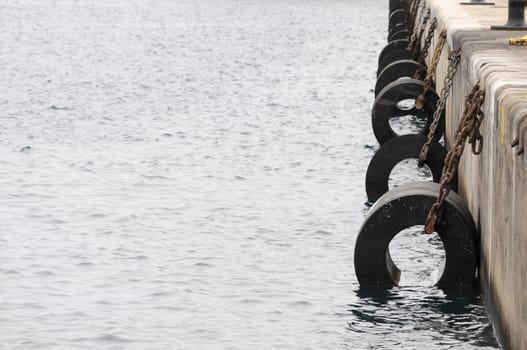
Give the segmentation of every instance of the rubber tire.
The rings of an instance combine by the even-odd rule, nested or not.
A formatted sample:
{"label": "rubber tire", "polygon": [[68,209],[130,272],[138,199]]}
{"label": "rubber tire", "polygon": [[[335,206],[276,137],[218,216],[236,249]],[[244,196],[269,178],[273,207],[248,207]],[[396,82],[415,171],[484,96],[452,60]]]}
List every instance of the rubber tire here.
{"label": "rubber tire", "polygon": [[406,29],[401,29],[401,30],[394,32],[388,36],[388,41],[392,41],[397,40],[406,39],[410,37],[410,32]]}
{"label": "rubber tire", "polygon": [[390,42],[388,42],[384,48],[383,48],[379,54],[378,59],[378,64],[382,61],[385,56],[391,52],[397,50],[404,50],[408,47],[409,43],[409,40],[403,39],[399,39],[401,40],[397,40]]}
{"label": "rubber tire", "polygon": [[[400,276],[400,271],[394,263],[389,253],[389,244],[396,235],[404,229],[416,225],[423,225],[431,205],[435,202],[439,189],[439,185],[431,182],[417,182],[403,185],[388,192],[371,208],[366,217],[356,239],[354,257],[355,272],[361,287],[392,287],[398,284]],[[443,272],[436,284],[437,287],[445,289],[472,287],[476,279],[479,257],[479,241],[474,223],[465,204],[457,194],[452,192],[447,196],[444,206],[444,224],[436,226],[436,230],[442,240],[445,250],[445,264]]]}
{"label": "rubber tire", "polygon": [[[406,49],[395,49],[388,52],[380,59],[378,63],[377,76],[389,65],[394,62],[401,60],[414,60],[413,53],[405,48]],[[400,40],[405,40],[403,39],[397,39]]]}
{"label": "rubber tire", "polygon": [[[403,23],[399,23],[389,28],[387,38],[388,42],[393,41],[393,38],[391,41],[390,38],[394,33],[404,30],[408,30],[407,25]],[[410,39],[410,34],[409,36],[405,39]]]}
{"label": "rubber tire", "polygon": [[[383,89],[379,93],[374,102],[372,110],[372,124],[373,132],[380,145],[399,135],[391,128],[389,120],[398,113],[397,103],[406,99],[416,99],[421,93],[423,89],[423,82],[415,79],[403,77],[389,84]],[[435,91],[431,90],[428,94],[422,111],[408,111],[407,115],[415,115],[419,117],[423,117],[427,119],[426,125],[418,134],[427,135],[433,119],[433,115],[439,98]],[[438,141],[442,136],[444,132],[445,122],[445,112],[443,109],[434,139]]]}
{"label": "rubber tire", "polygon": [[[389,190],[389,178],[392,171],[399,162],[408,159],[418,159],[420,151],[427,140],[427,136],[423,135],[409,134],[396,137],[384,143],[371,159],[367,169],[365,184],[368,202],[373,203]],[[434,182],[439,182],[441,178],[444,162],[447,151],[442,145],[436,142],[432,142],[425,163],[430,168]]]}
{"label": "rubber tire", "polygon": [[393,62],[384,68],[380,73],[377,78],[374,91],[375,91],[375,96],[387,85],[392,82],[402,77],[408,77],[412,78],[417,70],[421,69],[422,76],[426,76],[426,69],[421,67],[419,63],[413,60],[407,59]]}
{"label": "rubber tire", "polygon": [[403,9],[407,6],[404,4],[408,2],[404,0],[390,0],[389,3],[389,13],[391,13],[399,9]]}
{"label": "rubber tire", "polygon": [[406,10],[402,9],[398,9],[390,13],[389,18],[389,23],[388,28],[389,30],[399,24],[403,24],[405,27],[407,26],[406,21],[408,16],[408,12]]}

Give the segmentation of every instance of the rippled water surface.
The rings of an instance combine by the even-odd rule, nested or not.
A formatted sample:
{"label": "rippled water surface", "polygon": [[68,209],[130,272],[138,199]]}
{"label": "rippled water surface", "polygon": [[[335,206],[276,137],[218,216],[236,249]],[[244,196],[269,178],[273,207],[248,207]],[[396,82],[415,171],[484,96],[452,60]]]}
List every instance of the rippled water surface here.
{"label": "rippled water surface", "polygon": [[[377,56],[386,42],[387,2],[378,0],[13,0],[0,4],[0,214],[0,349],[439,349],[477,349],[497,347],[480,295],[450,296],[422,284],[419,277],[407,281],[405,286],[387,291],[360,291],[353,270],[353,243],[366,211],[363,174],[377,146],[369,125]],[[423,261],[424,275],[430,275],[437,246],[408,239],[399,242],[409,263]]]}

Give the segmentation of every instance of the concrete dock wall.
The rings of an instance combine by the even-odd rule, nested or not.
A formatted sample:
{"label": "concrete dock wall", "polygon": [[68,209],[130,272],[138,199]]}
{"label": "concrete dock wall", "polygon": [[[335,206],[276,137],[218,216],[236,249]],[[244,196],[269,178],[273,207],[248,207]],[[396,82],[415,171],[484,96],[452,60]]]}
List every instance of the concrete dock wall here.
{"label": "concrete dock wall", "polygon": [[[495,6],[474,6],[460,5],[459,1],[445,0],[426,0],[439,23],[437,32],[447,28],[449,48],[462,48],[462,58],[447,107],[446,133],[447,143],[451,144],[464,108],[464,99],[478,79],[487,93],[484,107],[485,117],[481,130],[484,139],[482,155],[474,156],[467,145],[459,167],[459,192],[468,204],[481,235],[480,277],[485,300],[498,337],[504,349],[527,349],[527,143],[527,46],[509,46],[509,38],[523,36],[527,31],[490,31],[490,25],[504,25],[507,18],[507,0],[495,1]],[[437,78],[437,92],[441,89],[447,65],[447,53],[443,52]],[[511,147],[511,143],[519,136],[520,147],[525,145],[526,149],[523,154],[517,155],[519,147]]]}

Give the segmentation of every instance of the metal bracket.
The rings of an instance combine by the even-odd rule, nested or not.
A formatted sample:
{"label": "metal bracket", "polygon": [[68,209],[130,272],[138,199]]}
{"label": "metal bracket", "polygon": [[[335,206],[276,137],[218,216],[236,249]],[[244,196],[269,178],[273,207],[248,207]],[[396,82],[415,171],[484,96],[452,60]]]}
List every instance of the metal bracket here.
{"label": "metal bracket", "polygon": [[509,0],[508,13],[508,19],[505,25],[492,25],[490,30],[527,30],[527,25],[525,21],[525,9],[527,6],[527,0]]}

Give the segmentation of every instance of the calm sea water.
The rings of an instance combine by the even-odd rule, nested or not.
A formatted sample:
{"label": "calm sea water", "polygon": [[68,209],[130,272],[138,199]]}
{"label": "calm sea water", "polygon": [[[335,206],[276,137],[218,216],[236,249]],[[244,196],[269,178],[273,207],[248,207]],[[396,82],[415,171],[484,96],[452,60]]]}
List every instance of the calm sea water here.
{"label": "calm sea water", "polygon": [[398,263],[404,268],[422,267],[408,274],[402,287],[386,291],[360,291],[353,269],[354,240],[367,208],[363,182],[367,165],[377,146],[369,124],[378,51],[386,44],[387,0],[14,0],[0,4],[0,223],[0,349],[429,349],[491,349],[498,348],[479,294],[450,297],[430,286],[430,278],[442,253],[438,242],[409,231],[398,243]]}

